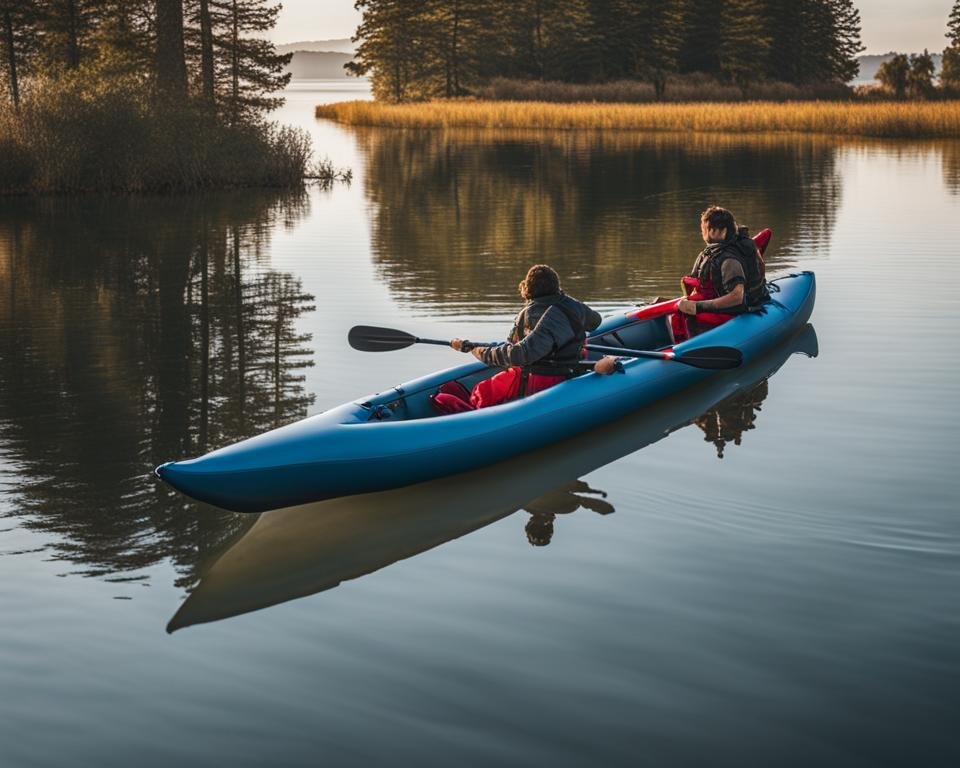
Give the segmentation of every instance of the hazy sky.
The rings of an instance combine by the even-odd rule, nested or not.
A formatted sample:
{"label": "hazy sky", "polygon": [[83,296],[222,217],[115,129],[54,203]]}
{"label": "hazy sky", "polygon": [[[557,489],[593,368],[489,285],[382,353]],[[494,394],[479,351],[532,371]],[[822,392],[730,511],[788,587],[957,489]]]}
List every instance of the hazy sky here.
{"label": "hazy sky", "polygon": [[[863,21],[862,35],[868,53],[881,53],[893,50],[912,52],[927,48],[933,51],[941,51],[945,45],[946,19],[955,0],[855,0]],[[283,0],[283,9],[272,37],[277,43],[348,37],[352,36],[361,16],[353,7],[354,0]]]}

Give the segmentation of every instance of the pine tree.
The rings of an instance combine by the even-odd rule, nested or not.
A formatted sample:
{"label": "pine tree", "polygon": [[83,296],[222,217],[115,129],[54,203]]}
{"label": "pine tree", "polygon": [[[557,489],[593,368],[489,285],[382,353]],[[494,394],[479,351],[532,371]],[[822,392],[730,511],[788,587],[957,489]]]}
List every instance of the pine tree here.
{"label": "pine tree", "polygon": [[213,30],[214,18],[210,0],[191,0],[187,10],[187,24],[185,40],[186,54],[195,75],[199,71],[199,92],[204,103],[211,109],[216,106],[216,65]]}
{"label": "pine tree", "polygon": [[687,0],[682,9],[681,39],[678,64],[681,73],[702,72],[715,74],[719,69],[719,54],[720,38],[718,33],[721,17],[716,0]]}
{"label": "pine tree", "polygon": [[624,9],[629,13],[636,7],[636,3],[625,0],[590,0],[590,12],[596,32],[594,55],[598,58],[600,66],[599,78],[606,81],[628,77],[633,64],[627,50],[630,38],[629,30],[630,22],[625,16]]}
{"label": "pine tree", "polygon": [[750,82],[762,78],[767,69],[767,63],[772,43],[771,39],[765,32],[764,8],[762,0],[726,0],[721,21],[721,41],[718,51],[720,73],[728,80],[738,85],[745,90]]}
{"label": "pine tree", "polygon": [[98,64],[102,71],[121,74],[141,74],[149,71],[154,55],[153,27],[154,23],[153,4],[150,0],[96,0],[89,37],[89,46],[99,59]]}
{"label": "pine tree", "polygon": [[7,80],[11,99],[15,110],[19,110],[20,98],[20,81],[29,66],[30,58],[36,52],[37,42],[38,8],[33,0],[0,0],[0,36],[0,51],[2,51],[2,64],[7,73]]}
{"label": "pine tree", "polygon": [[837,61],[841,30],[837,21],[842,16],[848,26],[843,29],[845,57],[850,47],[859,48],[859,19],[854,10],[854,18],[846,13],[838,15],[838,10],[845,0],[768,0],[769,23],[772,34],[772,41],[768,72],[772,79],[799,85],[805,85],[849,79],[846,75],[851,64]]}
{"label": "pine tree", "polygon": [[88,49],[88,35],[94,22],[96,0],[39,0],[38,4],[43,35],[43,47],[46,58],[51,65],[74,69],[78,68]]}
{"label": "pine tree", "polygon": [[491,53],[490,34],[493,13],[492,3],[487,0],[429,0],[424,3],[419,17],[422,21],[422,32],[428,52],[428,64],[434,82],[428,87],[429,93],[424,95],[441,95],[448,98],[467,94],[478,82],[484,56]]}
{"label": "pine tree", "polygon": [[539,80],[584,81],[591,79],[592,52],[596,50],[598,38],[595,28],[589,0],[520,0],[511,5],[522,43],[518,53],[521,66],[527,75]]}
{"label": "pine tree", "polygon": [[275,24],[281,6],[268,4],[268,0],[209,0],[212,29],[212,45],[215,56],[215,73],[218,105],[232,121],[273,109],[283,103],[283,98],[268,95],[285,87],[292,75],[285,70],[293,54],[278,54],[274,45],[266,39],[249,35],[270,30]]}
{"label": "pine tree", "polygon": [[158,95],[173,100],[184,99],[187,93],[187,74],[185,58],[183,0],[155,0],[156,26],[155,73]]}
{"label": "pine tree", "polygon": [[656,99],[663,99],[666,88],[667,74],[677,70],[682,38],[680,33],[683,21],[682,6],[673,0],[645,0],[641,6],[643,21],[638,30],[639,34],[635,42],[637,66],[637,74],[654,84]]}
{"label": "pine tree", "polygon": [[405,101],[414,96],[414,82],[419,79],[423,51],[416,34],[420,15],[418,9],[408,0],[357,0],[355,7],[362,12],[362,20],[353,39],[358,45],[354,60],[346,65],[347,70],[358,76],[371,75],[374,95],[377,99],[395,102]]}
{"label": "pine tree", "polygon": [[960,89],[960,46],[954,44],[943,51],[942,66],[940,77],[940,81],[941,87],[952,91]]}
{"label": "pine tree", "polygon": [[859,72],[859,63],[856,58],[865,50],[861,40],[861,20],[859,11],[854,5],[852,0],[831,0],[831,7],[833,18],[832,57],[832,69],[834,77],[841,82],[846,83],[856,78]]}
{"label": "pine tree", "polygon": [[950,41],[950,47],[960,47],[960,0],[956,0],[948,17],[948,31],[946,35]]}

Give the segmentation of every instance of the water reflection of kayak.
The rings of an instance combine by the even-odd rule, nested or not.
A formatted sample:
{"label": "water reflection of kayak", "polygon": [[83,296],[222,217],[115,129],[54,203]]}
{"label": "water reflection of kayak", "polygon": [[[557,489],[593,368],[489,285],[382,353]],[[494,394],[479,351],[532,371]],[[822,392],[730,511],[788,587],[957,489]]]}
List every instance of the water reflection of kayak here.
{"label": "water reflection of kayak", "polygon": [[812,327],[806,326],[782,344],[742,368],[718,374],[707,381],[576,439],[569,439],[524,456],[522,473],[502,464],[394,490],[341,498],[261,514],[247,533],[213,561],[168,625],[168,631],[234,616],[326,590],[479,529],[523,507],[536,514],[554,514],[568,511],[559,500],[571,491],[593,490],[570,481],[654,442],[694,420],[725,399],[769,377],[796,351],[812,357],[817,354],[817,339]]}
{"label": "water reflection of kayak", "polygon": [[[624,361],[624,373],[607,376],[588,373],[531,396],[490,408],[436,418],[427,398],[445,381],[456,379],[468,389],[495,371],[477,361],[416,380],[191,460],[167,463],[156,469],[162,479],[192,497],[235,511],[254,512],[340,496],[391,489],[478,468],[558,442],[601,424],[608,423],[713,377],[718,373],[662,360],[634,359]],[[741,315],[721,326],[675,346],[677,356],[711,346],[730,346],[740,350],[747,364],[799,329],[811,316],[815,295],[814,274],[806,272],[774,280],[773,299],[760,311]],[[635,310],[608,317],[591,336],[607,346],[648,350],[668,347],[672,342],[668,314]]]}

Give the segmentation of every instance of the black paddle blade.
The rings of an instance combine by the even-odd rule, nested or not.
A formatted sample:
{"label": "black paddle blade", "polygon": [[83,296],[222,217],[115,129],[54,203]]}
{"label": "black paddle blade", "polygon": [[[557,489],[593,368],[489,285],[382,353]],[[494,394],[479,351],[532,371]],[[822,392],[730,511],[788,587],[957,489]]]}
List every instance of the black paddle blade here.
{"label": "black paddle blade", "polygon": [[394,329],[361,325],[352,327],[348,334],[348,342],[351,347],[359,351],[374,352],[398,350],[411,346],[417,342],[417,337],[402,331]]}
{"label": "black paddle blade", "polygon": [[697,349],[674,357],[675,361],[699,368],[718,370],[732,369],[738,367],[742,364],[742,354],[740,350],[732,347],[717,346]]}

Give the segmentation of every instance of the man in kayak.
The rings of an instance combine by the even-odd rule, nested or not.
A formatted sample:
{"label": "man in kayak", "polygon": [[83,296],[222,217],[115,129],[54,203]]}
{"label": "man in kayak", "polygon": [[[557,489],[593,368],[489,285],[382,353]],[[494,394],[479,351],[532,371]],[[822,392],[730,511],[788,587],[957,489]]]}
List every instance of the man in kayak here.
{"label": "man in kayak", "polygon": [[746,229],[738,226],[731,212],[718,206],[710,206],[701,214],[701,235],[707,247],[696,258],[691,274],[682,278],[682,286],[686,297],[678,303],[679,314],[673,316],[674,340],[679,341],[718,325],[768,300],[763,259],[755,243],[747,234]]}
{"label": "man in kayak", "polygon": [[[520,295],[527,302],[517,315],[507,342],[491,347],[477,346],[472,348],[472,354],[487,365],[508,368],[488,379],[481,381],[469,392],[457,382],[448,382],[430,399],[434,407],[441,414],[455,413],[496,405],[515,398],[536,393],[589,370],[581,365],[583,347],[587,332],[598,327],[602,318],[595,310],[563,293],[557,273],[547,265],[532,266],[519,286]],[[596,364],[595,371],[605,374],[614,372],[616,361],[612,358],[605,358]],[[454,338],[450,345],[460,351],[464,340]]]}

